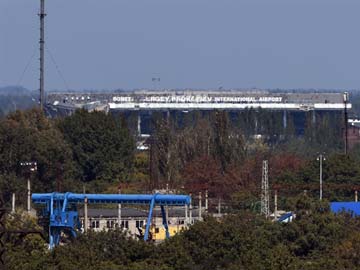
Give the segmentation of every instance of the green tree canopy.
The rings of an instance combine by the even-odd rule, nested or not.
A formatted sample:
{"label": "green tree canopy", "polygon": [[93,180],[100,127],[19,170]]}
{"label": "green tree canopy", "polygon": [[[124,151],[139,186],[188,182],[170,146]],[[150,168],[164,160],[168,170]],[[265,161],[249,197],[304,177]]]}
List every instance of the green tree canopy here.
{"label": "green tree canopy", "polygon": [[109,180],[121,179],[125,177],[132,165],[134,146],[134,142],[132,137],[129,133],[127,128],[123,125],[119,119],[115,119],[112,115],[108,115],[102,112],[88,112],[84,110],[78,110],[71,116],[59,121],[58,125],[64,136],[65,140],[71,147],[73,159],[76,165],[77,177],[84,181],[91,181],[97,179]]}
{"label": "green tree canopy", "polygon": [[34,109],[26,112],[17,111],[0,121],[0,183],[2,192],[7,194],[20,189],[25,190],[25,183],[24,178],[30,177],[29,172],[29,168],[25,168],[19,164],[25,161],[37,161],[37,171],[32,174],[33,181],[32,185],[34,191],[54,191],[56,179],[62,178],[65,183],[72,178],[73,166],[71,152],[68,144],[64,141],[63,136],[55,126],[52,121],[46,118],[39,110]]}

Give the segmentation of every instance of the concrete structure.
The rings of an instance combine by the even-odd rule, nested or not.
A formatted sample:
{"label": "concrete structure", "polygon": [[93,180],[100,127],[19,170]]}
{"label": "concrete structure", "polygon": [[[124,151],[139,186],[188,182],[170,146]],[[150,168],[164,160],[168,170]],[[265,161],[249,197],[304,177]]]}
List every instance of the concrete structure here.
{"label": "concrete structure", "polygon": [[[77,204],[81,203],[85,203],[85,216],[88,216],[87,204],[114,204],[141,205],[149,208],[145,226],[145,232],[142,236],[145,241],[149,240],[149,237],[151,233],[150,229],[154,213],[154,209],[159,206],[161,210],[162,223],[164,227],[166,238],[170,238],[169,226],[165,213],[165,207],[174,206],[180,206],[191,205],[191,197],[186,195],[161,194],[157,193],[153,194],[80,194],[68,192],[62,193],[52,192],[54,193],[36,193],[32,194],[32,199],[34,203],[44,205],[43,213],[43,217],[49,218],[49,245],[50,249],[59,244],[63,233],[69,233],[72,237],[76,237],[78,230],[82,227],[77,209]],[[100,226],[100,222],[95,220],[94,227]],[[86,229],[88,225],[85,218],[84,224]],[[118,218],[118,211],[115,216]]]}
{"label": "concrete structure", "polygon": [[[142,110],[146,111],[151,110],[211,110],[215,109],[234,110],[243,110],[249,108],[259,108],[273,110],[297,110],[301,111],[318,110],[343,110],[344,106],[343,93],[293,93],[275,92],[262,90],[240,91],[231,90],[227,91],[195,91],[191,90],[177,91],[153,91],[145,90],[138,91],[111,93],[85,93],[77,92],[69,93],[57,92],[49,93],[47,97],[48,107],[70,110],[81,108],[92,110],[97,108],[102,110],[106,108],[112,110]],[[351,104],[347,103],[347,108],[351,109]],[[285,113],[284,119],[287,117]]]}
{"label": "concrete structure", "polygon": [[[46,109],[49,115],[67,115],[71,114],[78,109],[84,109],[90,111],[96,110],[114,113],[122,113],[131,119],[133,129],[137,129],[136,134],[151,133],[151,116],[154,111],[164,112],[164,117],[172,116],[176,112],[184,115],[191,111],[200,111],[225,110],[231,113],[252,110],[258,111],[265,110],[281,114],[283,128],[287,129],[289,119],[294,119],[294,124],[298,130],[303,130],[305,123],[305,114],[311,112],[312,122],[316,124],[317,116],[327,112],[343,113],[345,107],[350,110],[352,106],[350,102],[344,100],[344,93],[305,92],[287,92],[260,90],[244,90],[210,91],[178,90],[158,91],[142,90],[140,91],[125,91],[97,93],[93,92],[84,93],[78,92],[54,92],[48,94]],[[255,118],[255,127],[254,134],[258,134],[258,123],[260,119]],[[303,132],[296,132],[300,134]]]}
{"label": "concrete structure", "polygon": [[[88,209],[88,227],[94,231],[112,230],[118,227],[118,210],[114,208],[112,209],[105,209]],[[140,231],[144,232],[148,215],[147,211],[135,208],[123,207],[122,209],[121,224],[121,228],[128,232],[131,237],[139,237]],[[199,220],[199,214],[197,209],[194,210],[194,216],[191,221],[186,213],[187,207],[170,207],[168,211],[168,224],[170,236],[172,236],[184,229],[189,225]],[[150,232],[153,240],[164,240],[166,237],[166,231],[164,230],[161,209],[154,208]],[[80,220],[84,229],[84,210],[80,208],[79,212]]]}

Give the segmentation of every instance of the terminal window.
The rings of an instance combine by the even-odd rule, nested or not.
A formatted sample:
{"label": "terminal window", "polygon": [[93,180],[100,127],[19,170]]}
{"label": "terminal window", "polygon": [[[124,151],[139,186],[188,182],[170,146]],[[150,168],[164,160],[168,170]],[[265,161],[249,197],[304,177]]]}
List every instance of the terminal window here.
{"label": "terminal window", "polygon": [[136,223],[136,227],[139,228],[143,227],[144,223],[144,222],[142,219],[141,221],[137,220]]}

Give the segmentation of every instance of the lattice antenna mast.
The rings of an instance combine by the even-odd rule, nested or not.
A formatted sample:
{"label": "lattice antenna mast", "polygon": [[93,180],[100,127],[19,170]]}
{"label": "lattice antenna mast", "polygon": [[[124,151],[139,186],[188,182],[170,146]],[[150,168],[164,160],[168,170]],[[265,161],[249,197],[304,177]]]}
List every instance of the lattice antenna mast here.
{"label": "lattice antenna mast", "polygon": [[40,100],[40,107],[42,111],[44,107],[45,98],[44,87],[44,75],[45,55],[44,51],[45,41],[45,15],[46,17],[45,10],[45,0],[40,0],[40,12],[38,15],[40,19],[40,37],[39,41],[40,49],[40,59],[39,57],[40,63],[40,79],[39,77],[40,85],[40,89],[39,87],[40,93],[40,97],[39,102]]}
{"label": "lattice antenna mast", "polygon": [[268,161],[266,160],[263,161],[262,171],[262,175],[261,194],[261,214],[265,215],[266,218],[268,218],[270,214],[269,203],[269,189],[268,170]]}

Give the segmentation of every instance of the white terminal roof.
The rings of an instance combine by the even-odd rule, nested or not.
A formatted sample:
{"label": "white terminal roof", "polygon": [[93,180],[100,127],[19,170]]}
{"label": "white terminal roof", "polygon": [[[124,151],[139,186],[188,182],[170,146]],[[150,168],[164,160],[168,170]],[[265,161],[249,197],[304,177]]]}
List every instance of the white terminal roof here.
{"label": "white terminal roof", "polygon": [[[141,91],[105,93],[81,93],[77,92],[69,93],[50,93],[47,98],[48,102],[54,106],[65,106],[82,107],[88,104],[96,102],[103,105],[107,105],[110,109],[117,110],[210,110],[214,109],[241,110],[249,108],[259,108],[277,110],[342,110],[345,108],[344,97],[344,93],[329,93],[307,92],[301,93],[297,92],[289,93],[284,92],[258,91],[195,91],[191,90],[179,91],[146,91]],[[351,110],[351,103],[347,102],[346,107]]]}

